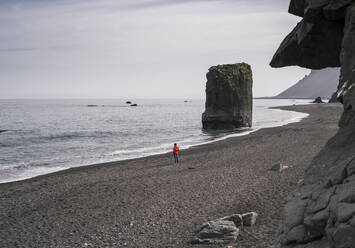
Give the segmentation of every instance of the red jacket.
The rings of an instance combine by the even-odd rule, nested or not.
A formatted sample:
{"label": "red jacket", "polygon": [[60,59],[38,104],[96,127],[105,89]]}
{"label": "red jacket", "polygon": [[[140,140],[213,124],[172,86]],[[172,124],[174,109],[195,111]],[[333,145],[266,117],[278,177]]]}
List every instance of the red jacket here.
{"label": "red jacket", "polygon": [[174,146],[173,150],[173,154],[179,154],[179,148],[176,144],[176,146]]}

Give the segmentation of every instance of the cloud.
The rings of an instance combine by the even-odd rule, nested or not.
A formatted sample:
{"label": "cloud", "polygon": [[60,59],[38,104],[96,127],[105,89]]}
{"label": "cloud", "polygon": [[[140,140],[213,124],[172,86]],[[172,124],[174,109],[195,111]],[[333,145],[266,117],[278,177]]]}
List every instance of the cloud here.
{"label": "cloud", "polygon": [[253,1],[241,0],[207,0],[203,1],[183,0],[137,0],[133,1],[117,0],[84,1],[80,0],[67,1],[26,0],[13,3],[8,2],[5,8],[0,8],[0,73],[2,77],[0,97],[124,97],[128,95],[132,97],[204,97],[205,74],[211,65],[246,61],[253,65],[255,78],[255,86],[254,91],[257,95],[277,93],[296,81],[306,71],[294,68],[288,73],[282,70],[276,71],[269,68],[268,63],[281,40],[298,20],[286,13],[287,5],[284,1],[258,0]]}

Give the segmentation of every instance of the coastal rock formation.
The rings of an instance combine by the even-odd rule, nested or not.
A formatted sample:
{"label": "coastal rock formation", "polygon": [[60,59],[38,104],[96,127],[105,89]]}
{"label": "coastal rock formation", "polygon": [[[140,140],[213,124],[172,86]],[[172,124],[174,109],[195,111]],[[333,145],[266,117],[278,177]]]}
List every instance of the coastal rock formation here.
{"label": "coastal rock formation", "polygon": [[192,244],[224,244],[229,243],[236,240],[239,234],[239,230],[235,225],[233,221],[223,220],[217,220],[215,221],[211,221],[206,223],[202,225],[201,229],[198,232],[196,236],[191,241]]}
{"label": "coastal rock formation", "polygon": [[323,101],[321,97],[317,97],[313,102],[314,103],[323,103]]}
{"label": "coastal rock formation", "polygon": [[289,12],[293,14],[304,18],[289,35],[284,40],[275,54],[270,64],[273,67],[279,67],[295,65],[312,69],[320,69],[328,67],[336,67],[341,66],[341,75],[337,93],[337,97],[340,102],[344,104],[344,113],[340,121],[340,126],[343,127],[355,122],[355,110],[353,107],[355,103],[354,83],[355,77],[355,6],[352,0],[291,0]]}
{"label": "coastal rock formation", "polygon": [[211,67],[207,73],[206,96],[206,109],[202,116],[203,128],[208,130],[215,129],[231,129],[243,127],[251,127],[252,123],[252,85],[253,83],[251,67],[245,63],[221,65]]}
{"label": "coastal rock formation", "polygon": [[355,4],[353,0],[291,0],[289,12],[304,18],[282,43],[271,62],[271,66],[278,67],[293,65],[297,65],[313,69],[328,67],[341,66],[341,74],[337,92],[337,98],[344,106],[344,112],[339,123],[340,129],[336,136],[332,138],[312,162],[305,174],[304,179],[289,197],[285,208],[279,243],[279,247],[284,248],[296,247],[301,248],[348,248],[355,247],[355,125],[355,32]]}
{"label": "coastal rock formation", "polygon": [[338,134],[330,140],[323,150],[319,153],[305,173],[305,177],[303,181],[299,186],[289,197],[284,212],[280,241],[281,247],[294,247],[295,243],[301,245],[296,247],[329,247],[340,248],[355,247],[355,145],[355,130],[352,126],[340,130]]}

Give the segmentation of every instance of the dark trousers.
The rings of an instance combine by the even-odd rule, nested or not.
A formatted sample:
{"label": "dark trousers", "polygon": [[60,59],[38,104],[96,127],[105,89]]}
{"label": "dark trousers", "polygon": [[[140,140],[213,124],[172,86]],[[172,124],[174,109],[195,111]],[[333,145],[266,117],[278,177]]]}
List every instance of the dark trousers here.
{"label": "dark trousers", "polygon": [[178,154],[173,154],[174,158],[174,162],[177,163],[179,163]]}

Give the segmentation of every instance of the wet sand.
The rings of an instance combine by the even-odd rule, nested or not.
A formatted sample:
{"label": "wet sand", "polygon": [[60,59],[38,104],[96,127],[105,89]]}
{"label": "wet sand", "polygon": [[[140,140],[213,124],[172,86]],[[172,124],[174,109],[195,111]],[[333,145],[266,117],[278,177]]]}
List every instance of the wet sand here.
{"label": "wet sand", "polygon": [[[13,183],[0,184],[0,247],[190,247],[189,240],[194,232],[202,223],[227,215],[255,211],[259,216],[256,226],[242,229],[238,242],[232,243],[233,247],[272,247],[277,237],[282,208],[288,194],[302,177],[304,170],[330,137],[334,135],[338,128],[337,123],[343,107],[338,104],[321,104],[317,105],[294,106],[281,108],[308,113],[311,115],[302,121],[281,127],[263,129],[245,136],[237,137],[189,149],[181,152],[181,164],[174,166],[171,154],[166,154],[125,161],[87,166],[67,170]],[[291,168],[281,173],[269,171],[272,165],[279,162]],[[225,246],[212,246],[194,245],[194,247],[227,247]]]}

